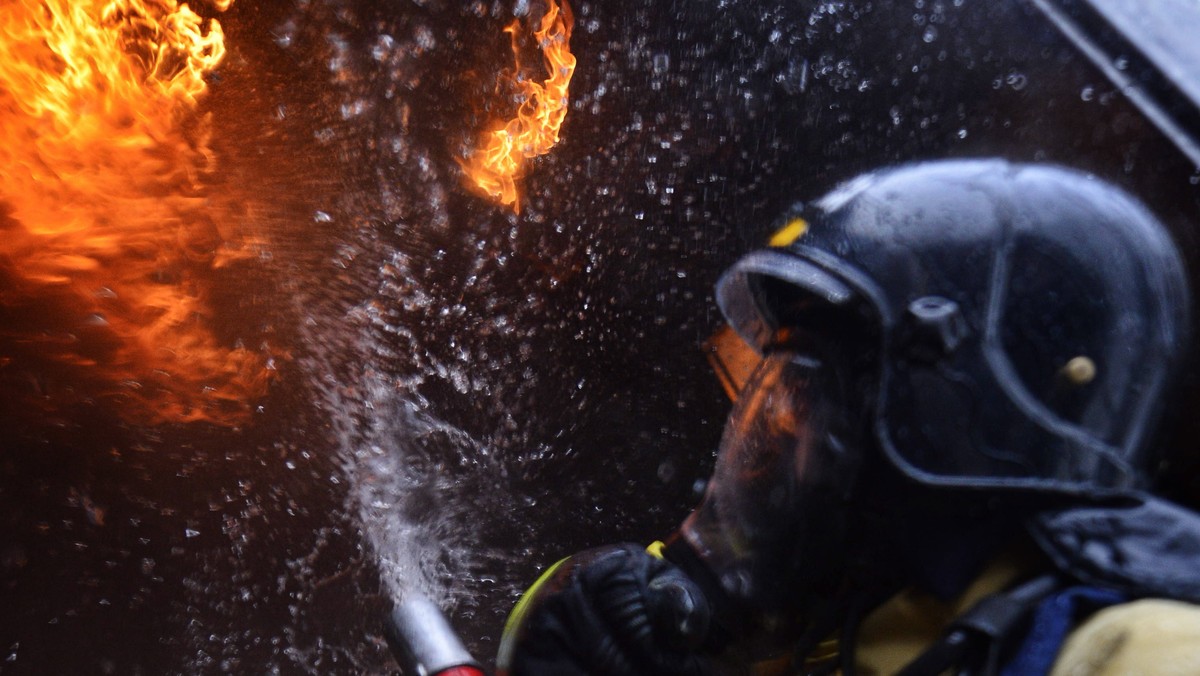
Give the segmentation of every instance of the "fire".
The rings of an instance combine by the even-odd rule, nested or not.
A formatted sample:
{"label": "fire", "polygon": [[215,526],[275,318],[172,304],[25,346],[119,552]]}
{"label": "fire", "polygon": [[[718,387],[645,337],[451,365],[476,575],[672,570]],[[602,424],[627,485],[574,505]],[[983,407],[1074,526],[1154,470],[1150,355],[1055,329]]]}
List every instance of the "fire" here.
{"label": "fire", "polygon": [[559,130],[567,113],[569,86],[577,61],[568,49],[574,20],[569,6],[564,0],[561,7],[551,0],[534,36],[543,53],[545,67],[548,77],[541,83],[525,78],[521,70],[519,45],[520,21],[515,21],[504,30],[510,34],[515,62],[514,81],[521,101],[515,117],[484,135],[478,147],[462,165],[467,175],[484,193],[519,212],[518,194],[515,181],[524,175],[529,160],[547,153],[559,140]]}
{"label": "fire", "polygon": [[[195,110],[208,88],[205,77],[226,55],[221,25],[172,0],[12,0],[0,3],[0,372],[23,360],[53,363],[66,389],[86,397],[113,399],[129,419],[149,422],[209,420],[230,425],[245,415],[248,403],[266,387],[267,371],[260,356],[218,340],[211,329],[205,274],[245,254],[226,244],[236,234],[206,203],[203,177],[215,169],[209,144],[209,119]],[[223,10],[232,0],[217,0],[216,9]]]}

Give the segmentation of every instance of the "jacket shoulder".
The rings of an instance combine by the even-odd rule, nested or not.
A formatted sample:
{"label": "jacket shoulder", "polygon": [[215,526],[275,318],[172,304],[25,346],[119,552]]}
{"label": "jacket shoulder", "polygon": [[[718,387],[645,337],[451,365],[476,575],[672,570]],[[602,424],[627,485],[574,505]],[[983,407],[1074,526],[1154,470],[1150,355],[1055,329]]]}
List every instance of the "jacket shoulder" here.
{"label": "jacket shoulder", "polygon": [[1141,674],[1147,676],[1194,676],[1200,673],[1200,605],[1165,599],[1145,599],[1109,607],[1091,616],[1069,636],[1057,658],[1050,676],[1115,676],[1119,674]]}

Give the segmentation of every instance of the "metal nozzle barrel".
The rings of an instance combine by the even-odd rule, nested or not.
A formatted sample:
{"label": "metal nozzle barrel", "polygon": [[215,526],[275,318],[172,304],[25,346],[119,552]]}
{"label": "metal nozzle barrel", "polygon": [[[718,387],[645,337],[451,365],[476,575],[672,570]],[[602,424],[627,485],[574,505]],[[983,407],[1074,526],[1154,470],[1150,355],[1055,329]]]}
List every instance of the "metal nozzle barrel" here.
{"label": "metal nozzle barrel", "polygon": [[404,601],[396,605],[390,615],[386,634],[393,653],[399,662],[404,676],[485,676],[482,668],[469,653],[437,605],[421,594],[409,594]]}

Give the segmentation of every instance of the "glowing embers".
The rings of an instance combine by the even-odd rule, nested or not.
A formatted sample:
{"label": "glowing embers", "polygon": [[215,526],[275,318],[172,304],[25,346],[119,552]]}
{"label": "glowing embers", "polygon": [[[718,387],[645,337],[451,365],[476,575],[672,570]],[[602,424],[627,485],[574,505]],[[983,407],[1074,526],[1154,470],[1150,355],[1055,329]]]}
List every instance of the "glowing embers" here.
{"label": "glowing embers", "polygon": [[195,113],[196,100],[207,91],[205,76],[225,54],[222,28],[173,0],[23,0],[0,3],[0,371],[31,363],[50,364],[29,377],[50,379],[81,398],[113,398],[128,419],[153,422],[204,419],[222,423],[236,423],[266,386],[264,358],[218,340],[210,328],[209,279],[213,270],[245,254],[226,244],[236,235],[207,204],[201,179],[215,168],[208,144],[209,120]]}
{"label": "glowing embers", "polygon": [[515,21],[504,30],[512,36],[512,47],[516,66],[513,77],[520,104],[514,118],[485,133],[471,156],[461,164],[474,185],[503,205],[512,205],[514,211],[520,211],[516,180],[524,175],[529,160],[546,153],[558,142],[560,129],[567,112],[569,84],[577,62],[568,49],[573,20],[570,8],[565,1],[560,6],[551,0],[534,36],[543,54],[547,78],[541,83],[528,79],[522,71],[520,61],[520,21]]}

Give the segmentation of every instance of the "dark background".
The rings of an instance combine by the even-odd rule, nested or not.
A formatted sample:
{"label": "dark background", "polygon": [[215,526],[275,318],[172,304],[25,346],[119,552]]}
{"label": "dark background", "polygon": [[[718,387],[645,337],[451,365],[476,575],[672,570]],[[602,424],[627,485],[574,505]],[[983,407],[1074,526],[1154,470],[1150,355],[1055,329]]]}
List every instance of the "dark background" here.
{"label": "dark background", "polygon": [[514,4],[449,0],[238,2],[221,17],[230,52],[204,105],[212,113],[220,174],[209,179],[214,208],[231,209],[269,241],[269,257],[215,276],[219,332],[230,340],[268,338],[289,355],[251,423],[234,430],[198,424],[151,428],[120,422],[119,405],[83,401],[47,414],[29,402],[31,373],[45,397],[66,386],[31,362],[4,365],[0,465],[0,668],[3,673],[387,673],[394,668],[382,639],[382,618],[393,596],[415,587],[442,600],[473,650],[490,662],[506,611],[539,570],[569,552],[609,541],[644,541],[667,534],[696,501],[728,407],[699,346],[720,324],[710,291],[723,266],[762,242],[788,204],[820,195],[839,181],[877,166],[924,158],[987,156],[1059,163],[1097,173],[1137,194],[1171,226],[1194,271],[1200,173],[1032,4],[973,0],[881,2],[578,2],[572,49],[578,60],[562,143],[532,166],[519,216],[466,191],[457,162],[487,118],[504,115],[496,81],[511,64],[506,34]]}

